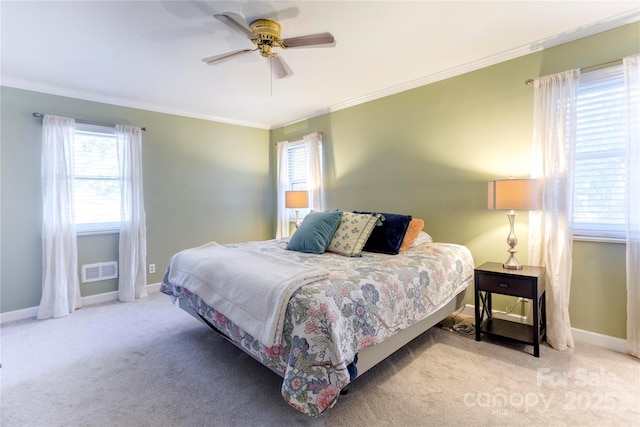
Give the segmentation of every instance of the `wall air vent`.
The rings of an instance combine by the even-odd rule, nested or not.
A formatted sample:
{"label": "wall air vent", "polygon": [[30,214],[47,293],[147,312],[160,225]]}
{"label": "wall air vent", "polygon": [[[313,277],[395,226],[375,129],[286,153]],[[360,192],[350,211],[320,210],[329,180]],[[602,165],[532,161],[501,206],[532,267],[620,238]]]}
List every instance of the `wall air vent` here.
{"label": "wall air vent", "polygon": [[86,264],[81,266],[82,281],[83,283],[99,281],[104,280],[118,278],[118,265],[117,261],[111,261],[109,262],[104,262],[92,264]]}

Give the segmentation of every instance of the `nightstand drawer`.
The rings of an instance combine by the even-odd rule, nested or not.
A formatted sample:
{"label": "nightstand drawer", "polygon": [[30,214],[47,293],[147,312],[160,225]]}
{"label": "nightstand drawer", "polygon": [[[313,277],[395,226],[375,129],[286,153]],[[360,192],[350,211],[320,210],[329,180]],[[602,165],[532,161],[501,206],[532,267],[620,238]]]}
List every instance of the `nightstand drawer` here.
{"label": "nightstand drawer", "polygon": [[522,278],[507,277],[490,274],[479,273],[477,282],[475,284],[478,290],[498,293],[506,295],[518,296],[528,298],[532,298],[532,281],[526,278]]}

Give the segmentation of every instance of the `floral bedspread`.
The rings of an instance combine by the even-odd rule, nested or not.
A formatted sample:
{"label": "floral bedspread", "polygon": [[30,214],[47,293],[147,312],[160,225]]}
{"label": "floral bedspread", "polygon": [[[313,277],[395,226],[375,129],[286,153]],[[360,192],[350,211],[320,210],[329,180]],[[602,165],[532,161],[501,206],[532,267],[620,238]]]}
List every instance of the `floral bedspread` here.
{"label": "floral bedspread", "polygon": [[348,368],[359,351],[384,340],[397,332],[422,319],[448,302],[472,282],[474,264],[470,251],[464,246],[446,243],[426,243],[412,248],[397,255],[388,255],[366,252],[360,258],[352,258],[330,253],[318,255],[285,250],[288,239],[223,245],[262,252],[302,263],[315,265],[330,270],[329,278],[300,288],[288,302],[282,344],[267,348],[188,290],[168,283],[168,270],[161,286],[161,292],[186,300],[191,307],[218,329],[265,365],[284,376],[281,393],[287,403],[302,412],[315,416],[332,406],[342,389],[353,379]]}

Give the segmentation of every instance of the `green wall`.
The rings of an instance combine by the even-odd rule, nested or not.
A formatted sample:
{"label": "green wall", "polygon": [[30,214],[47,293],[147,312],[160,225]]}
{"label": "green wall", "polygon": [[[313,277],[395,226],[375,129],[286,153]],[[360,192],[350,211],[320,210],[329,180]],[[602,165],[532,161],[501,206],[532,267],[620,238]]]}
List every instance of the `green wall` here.
{"label": "green wall", "polygon": [[[176,116],[2,87],[1,97],[2,142],[1,249],[1,312],[37,306],[40,298],[41,252],[40,150],[41,122],[30,115],[35,111],[103,122],[131,124],[150,128],[143,136],[143,161],[148,240],[148,263],[156,263],[157,273],[148,276],[148,283],[158,283],[172,253],[212,240],[223,242],[266,239],[274,236],[275,141],[297,139],[312,131],[324,131],[327,208],[374,210],[412,214],[425,220],[426,230],[437,240],[465,244],[471,249],[476,263],[506,260],[508,222],[505,213],[486,210],[486,180],[529,176],[534,90],[523,82],[530,78],[620,58],[640,51],[640,25],[636,23],[415,89],[269,131]],[[626,337],[625,244],[575,242],[570,311],[573,327],[620,338]],[[117,239],[116,235],[81,237],[78,244],[80,264],[117,259]],[[523,264],[527,261],[528,216],[523,213],[517,217],[518,257]],[[115,281],[80,285],[84,296],[115,290]],[[493,304],[498,309],[512,302],[506,298]]]}
{"label": "green wall", "polygon": [[[269,131],[134,109],[3,87],[1,91],[1,271],[1,311],[6,312],[39,305],[41,294],[41,219],[42,211],[40,178],[41,120],[32,117],[33,111],[99,122],[129,124],[148,127],[148,131],[143,133],[143,175],[147,232],[147,262],[156,264],[156,273],[147,275],[149,284],[160,282],[171,255],[179,250],[212,241],[227,242],[273,238],[273,192],[269,156]],[[79,265],[118,259],[118,234],[78,237]],[[117,290],[117,280],[81,284],[81,295],[86,296]]]}
{"label": "green wall", "polygon": [[[640,51],[639,25],[636,23],[401,93],[276,129],[271,132],[271,141],[290,140],[312,131],[323,131],[327,170],[327,209],[362,209],[411,214],[425,220],[425,230],[437,240],[464,244],[471,249],[476,265],[489,261],[506,262],[508,223],[505,213],[486,210],[486,182],[491,179],[529,176],[533,118],[533,87],[523,84],[527,79],[620,58]],[[573,327],[620,338],[626,337],[625,244],[575,242],[570,313]],[[516,231],[519,238],[518,258],[524,264],[527,260],[528,214],[522,212],[517,218]],[[494,307],[500,311],[514,300],[504,297],[494,302]]]}

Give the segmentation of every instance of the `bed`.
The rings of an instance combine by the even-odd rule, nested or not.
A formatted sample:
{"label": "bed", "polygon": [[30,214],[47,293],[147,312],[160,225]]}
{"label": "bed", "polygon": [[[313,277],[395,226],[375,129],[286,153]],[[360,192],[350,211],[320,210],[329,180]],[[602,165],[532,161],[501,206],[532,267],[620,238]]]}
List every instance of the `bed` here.
{"label": "bed", "polygon": [[[313,253],[292,250],[290,238],[220,245],[215,242],[180,252],[173,257],[164,276],[161,291],[178,301],[181,308],[219,333],[238,347],[283,378],[281,393],[285,401],[294,408],[311,416],[318,416],[335,404],[341,392],[347,385],[379,362],[462,306],[466,289],[472,283],[474,263],[469,249],[458,244],[433,242],[422,230],[411,246],[394,255],[364,251],[352,256],[331,252]],[[305,276],[311,279],[281,295],[283,302],[271,311],[282,311],[278,327],[255,330],[259,315],[240,315],[227,307],[228,295],[212,296],[207,283],[210,275],[191,265],[206,263],[220,253],[236,258],[223,259],[213,270],[237,264],[243,275],[236,273],[225,289],[241,289],[247,282],[254,282],[251,270],[271,265],[304,266]],[[255,303],[272,298],[254,295],[256,287],[241,292],[241,306],[256,305],[263,311],[267,304]]]}

